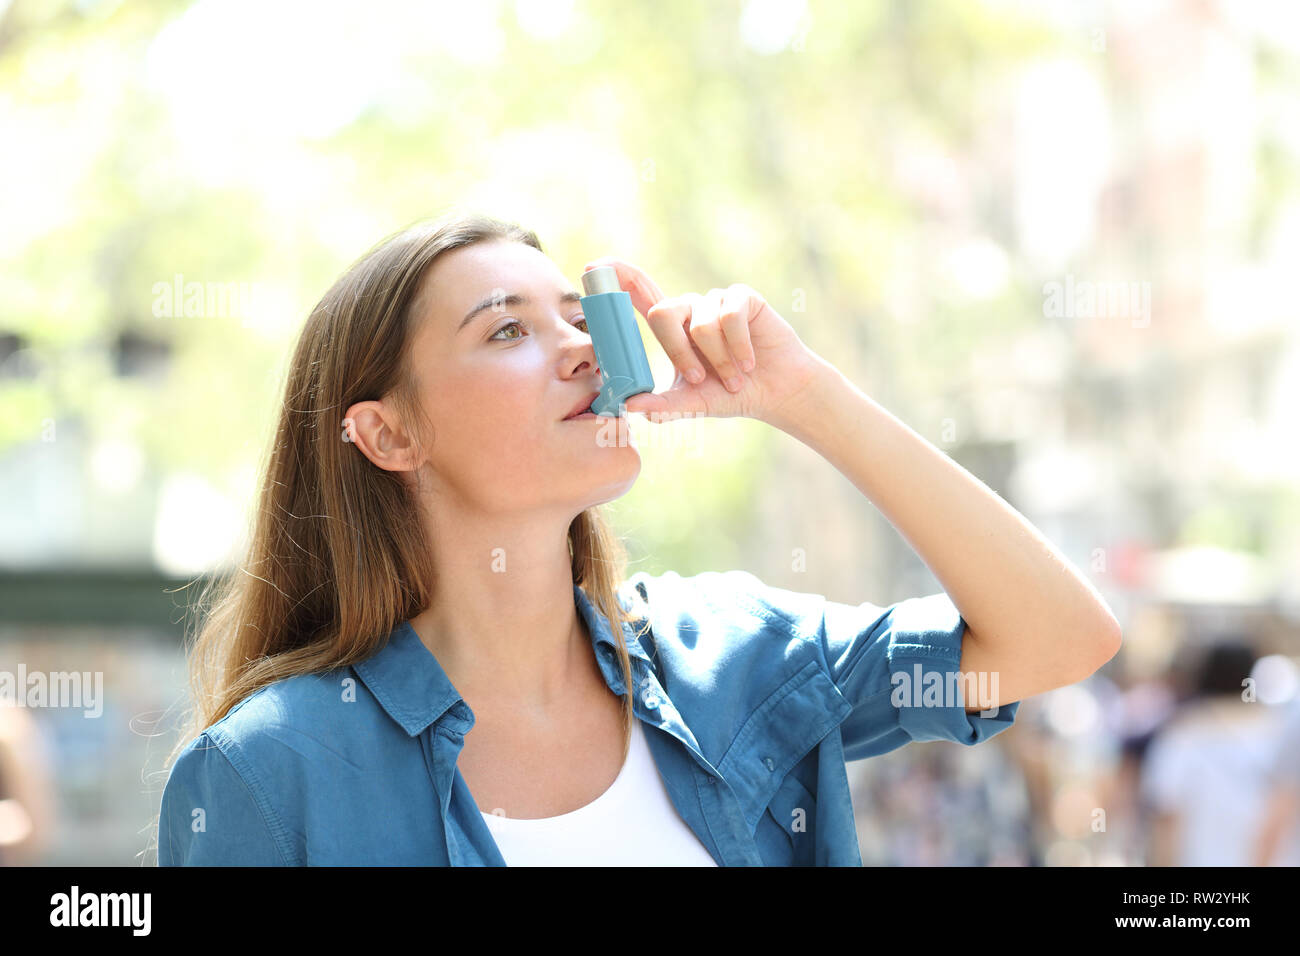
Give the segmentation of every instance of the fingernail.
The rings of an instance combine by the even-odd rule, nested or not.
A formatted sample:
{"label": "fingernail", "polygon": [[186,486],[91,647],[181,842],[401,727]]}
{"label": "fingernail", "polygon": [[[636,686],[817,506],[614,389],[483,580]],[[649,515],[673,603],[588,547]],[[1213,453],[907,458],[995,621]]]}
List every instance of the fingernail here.
{"label": "fingernail", "polygon": [[753,359],[746,358],[742,363],[742,370],[747,373],[753,370],[755,364]]}
{"label": "fingernail", "polygon": [[741,380],[739,376],[733,377],[727,380],[726,385],[729,390],[738,390],[741,385]]}
{"label": "fingernail", "polygon": [[691,368],[686,374],[687,379],[693,383],[697,384],[704,379],[704,374],[699,368]]}

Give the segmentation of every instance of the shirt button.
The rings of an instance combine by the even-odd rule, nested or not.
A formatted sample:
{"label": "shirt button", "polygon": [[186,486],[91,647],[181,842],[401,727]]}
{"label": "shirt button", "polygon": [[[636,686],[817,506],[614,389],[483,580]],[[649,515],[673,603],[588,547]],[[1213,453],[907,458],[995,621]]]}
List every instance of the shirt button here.
{"label": "shirt button", "polygon": [[769,757],[765,757],[763,761],[764,764],[769,771],[774,771],[774,761]]}
{"label": "shirt button", "polygon": [[660,702],[657,696],[653,692],[647,691],[643,698],[646,707],[653,709],[657,708]]}

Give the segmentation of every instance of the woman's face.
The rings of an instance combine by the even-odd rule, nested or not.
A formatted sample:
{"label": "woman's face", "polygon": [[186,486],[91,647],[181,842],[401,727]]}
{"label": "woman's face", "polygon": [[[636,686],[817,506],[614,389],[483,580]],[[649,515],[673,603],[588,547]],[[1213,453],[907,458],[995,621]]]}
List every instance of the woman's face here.
{"label": "woman's face", "polygon": [[450,491],[468,505],[489,512],[532,511],[544,507],[564,510],[566,520],[588,507],[617,498],[630,489],[640,472],[640,454],[627,438],[626,422],[597,417],[563,420],[578,404],[586,405],[602,384],[577,292],[548,256],[527,244],[501,240],[474,243],[440,255],[426,274],[414,308],[417,323],[411,355],[418,397],[433,428],[427,451],[438,489]]}

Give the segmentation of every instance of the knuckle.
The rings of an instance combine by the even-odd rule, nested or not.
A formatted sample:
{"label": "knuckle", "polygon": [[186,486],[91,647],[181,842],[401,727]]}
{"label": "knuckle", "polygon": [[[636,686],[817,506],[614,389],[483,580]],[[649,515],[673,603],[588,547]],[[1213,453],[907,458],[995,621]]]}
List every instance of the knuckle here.
{"label": "knuckle", "polygon": [[705,317],[693,312],[691,318],[691,329],[692,333],[710,341],[721,336],[721,331],[718,325],[716,317]]}
{"label": "knuckle", "polygon": [[647,311],[646,315],[647,321],[652,318],[671,317],[681,310],[682,303],[675,299],[664,299],[654,305]]}

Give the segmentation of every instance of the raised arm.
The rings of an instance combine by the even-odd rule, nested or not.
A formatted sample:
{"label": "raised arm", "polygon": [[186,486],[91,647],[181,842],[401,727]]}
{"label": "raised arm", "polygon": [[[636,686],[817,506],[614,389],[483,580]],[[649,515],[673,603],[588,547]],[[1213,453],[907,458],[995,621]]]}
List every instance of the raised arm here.
{"label": "raised arm", "polygon": [[938,579],[966,623],[960,670],[998,674],[998,706],[1085,679],[1115,655],[1121,643],[1120,626],[1097,591],[1044,536],[995,492],[865,394],[828,362],[813,356],[820,369],[802,393],[771,412],[765,420],[811,447],[844,474],[900,532]]}
{"label": "raised arm", "polygon": [[806,347],[792,328],[753,288],[743,284],[667,299],[647,273],[624,261],[608,257],[587,265],[612,265],[678,371],[668,391],[631,396],[625,406],[631,412],[751,417],[772,424],[807,444],[843,473],[893,524],[936,576],[963,620],[961,671],[997,675],[996,697],[966,706],[970,712],[1015,701],[1085,679],[1116,654],[1121,642],[1120,626],[1096,590],[1040,532],[983,483],[869,397],[835,367]]}

